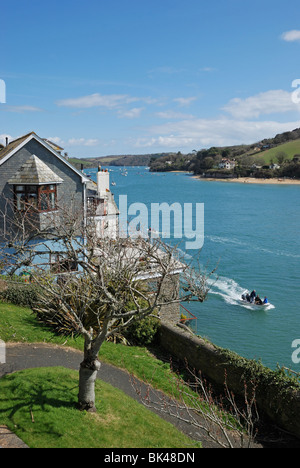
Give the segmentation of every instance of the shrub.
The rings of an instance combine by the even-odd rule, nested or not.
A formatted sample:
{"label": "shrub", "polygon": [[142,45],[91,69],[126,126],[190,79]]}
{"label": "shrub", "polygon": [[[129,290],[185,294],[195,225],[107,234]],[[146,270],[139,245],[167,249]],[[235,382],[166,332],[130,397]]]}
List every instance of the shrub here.
{"label": "shrub", "polygon": [[138,346],[145,346],[149,345],[153,342],[159,327],[159,319],[153,316],[149,316],[141,320],[136,320],[127,328],[123,334],[130,343],[130,344]]}
{"label": "shrub", "polygon": [[32,308],[38,299],[38,295],[39,289],[36,285],[26,285],[22,286],[16,285],[9,285],[8,283],[7,290],[1,291],[0,296],[1,299],[7,302],[9,302],[19,306]]}

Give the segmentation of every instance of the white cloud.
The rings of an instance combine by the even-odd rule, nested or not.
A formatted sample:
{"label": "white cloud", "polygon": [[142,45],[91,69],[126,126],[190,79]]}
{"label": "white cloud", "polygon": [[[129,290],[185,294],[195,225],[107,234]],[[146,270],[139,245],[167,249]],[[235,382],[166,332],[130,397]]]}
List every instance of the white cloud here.
{"label": "white cloud", "polygon": [[148,73],[150,75],[158,73],[159,74],[164,74],[173,75],[188,71],[184,68],[177,68],[170,66],[161,66],[163,67],[159,67],[149,70]]}
{"label": "white cloud", "polygon": [[250,118],[255,118],[265,114],[282,113],[292,111],[299,111],[300,107],[296,105],[292,98],[292,93],[282,90],[271,90],[243,99],[239,98],[235,98],[229,101],[230,102],[222,109],[229,113],[235,118],[245,119]]}
{"label": "white cloud", "polygon": [[108,95],[101,95],[98,93],[94,94],[80,97],[61,100],[57,102],[57,105],[61,107],[79,108],[83,108],[104,107],[108,109],[112,109],[117,108],[121,105],[133,102],[138,98],[132,98],[127,95],[118,94]]}
{"label": "white cloud", "polygon": [[10,136],[12,135],[6,134],[0,134],[0,144],[4,145],[5,147],[6,143],[6,138],[8,138],[8,142],[13,141],[15,137]]}
{"label": "white cloud", "polygon": [[156,113],[156,116],[160,118],[169,120],[172,119],[190,119],[194,118],[194,116],[190,114],[186,114],[179,112],[178,112],[171,110],[167,110],[165,111],[164,111]]}
{"label": "white cloud", "polygon": [[278,133],[289,131],[300,126],[300,122],[291,122],[281,123],[274,121],[266,121],[262,122],[252,121],[242,121],[226,118],[218,119],[205,119],[185,120],[177,122],[169,123],[153,127],[149,130],[150,134],[149,137],[138,138],[135,142],[135,146],[139,148],[155,148],[162,147],[175,150],[190,151],[194,148],[199,148],[214,146],[224,146],[244,144],[249,144],[268,137],[272,137]]}
{"label": "white cloud", "polygon": [[132,96],[125,94],[120,94],[102,95],[96,92],[95,94],[74,98],[60,100],[55,103],[60,107],[64,107],[80,109],[85,109],[97,107],[103,107],[110,110],[119,109],[126,105],[131,104],[137,102],[142,102],[146,104],[157,104],[159,100],[148,97],[138,97]]}
{"label": "white cloud", "polygon": [[189,106],[193,101],[197,100],[197,97],[194,96],[192,97],[185,98],[181,97],[173,99],[173,101],[177,103],[181,106]]}
{"label": "white cloud", "polygon": [[63,139],[57,136],[53,136],[55,137],[48,137],[47,139],[52,142],[62,147],[67,146],[75,147],[80,146],[91,147],[96,146],[100,143],[98,139],[87,139],[82,137],[80,138],[71,138],[67,140],[63,140]]}
{"label": "white cloud", "polygon": [[49,137],[46,139],[56,144],[57,145],[62,147],[65,143],[60,137]]}
{"label": "white cloud", "polygon": [[202,72],[213,72],[217,70],[216,68],[210,67],[203,67],[199,70]]}
{"label": "white cloud", "polygon": [[291,31],[284,32],[281,36],[282,39],[288,42],[300,41],[300,30],[289,30]]}
{"label": "white cloud", "polygon": [[[257,120],[259,116],[291,112],[296,112],[300,110],[300,105],[292,99],[294,91],[290,92],[279,89],[264,92],[245,98],[233,98],[222,108],[223,116],[209,119],[196,117],[188,113],[184,107],[189,105],[199,98],[195,96],[171,98],[165,98],[164,105],[161,109],[156,108],[151,115],[156,117],[156,124],[151,127],[144,127],[144,132],[139,128],[131,128],[132,132],[138,131],[137,135],[133,133],[128,136],[125,141],[120,137],[114,142],[108,137],[104,139],[77,137],[66,139],[63,146],[80,147],[110,148],[114,147],[114,151],[126,151],[131,151],[130,148],[137,148],[141,152],[143,148],[151,151],[170,150],[176,151],[189,152],[196,148],[248,144],[300,127],[300,122],[295,122],[298,116],[288,118],[288,122],[279,122],[276,115],[262,121]],[[86,109],[94,107],[102,107],[114,112],[119,119],[137,119],[142,117],[147,105],[163,103],[148,97],[136,97],[125,94],[102,95],[98,93],[87,96],[59,101],[58,105],[73,108]],[[63,141],[49,138],[59,144]]]}
{"label": "white cloud", "polygon": [[168,136],[161,136],[149,138],[149,139],[145,138],[141,138],[136,141],[135,146],[141,148],[162,147],[172,149],[177,148],[177,149],[185,147],[189,147],[193,146],[193,142],[194,142],[193,138],[184,137],[182,136],[170,135]]}
{"label": "white cloud", "polygon": [[22,105],[18,106],[4,106],[3,109],[5,111],[18,113],[35,112],[42,112],[42,109],[34,106],[25,105]]}
{"label": "white cloud", "polygon": [[131,108],[133,109],[125,110],[120,110],[118,113],[120,118],[128,118],[132,119],[135,118],[139,118],[144,108]]}
{"label": "white cloud", "polygon": [[72,138],[68,140],[67,145],[72,146],[84,146],[89,147],[96,146],[99,142],[99,140],[98,139],[94,139],[76,138]]}

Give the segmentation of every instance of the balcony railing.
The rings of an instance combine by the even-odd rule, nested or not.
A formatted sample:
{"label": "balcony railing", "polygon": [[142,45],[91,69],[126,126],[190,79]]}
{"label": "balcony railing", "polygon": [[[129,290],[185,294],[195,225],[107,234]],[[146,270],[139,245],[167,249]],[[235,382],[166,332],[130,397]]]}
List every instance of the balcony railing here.
{"label": "balcony railing", "polygon": [[181,304],[180,303],[180,307],[184,310],[182,310],[180,322],[186,325],[195,333],[197,333],[197,317],[189,311],[186,307]]}

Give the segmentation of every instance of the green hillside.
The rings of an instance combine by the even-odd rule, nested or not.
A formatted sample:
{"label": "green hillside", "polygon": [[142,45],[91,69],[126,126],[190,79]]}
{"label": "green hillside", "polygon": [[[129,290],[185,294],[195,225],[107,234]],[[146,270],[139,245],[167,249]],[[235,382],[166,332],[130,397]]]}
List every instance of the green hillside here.
{"label": "green hillside", "polygon": [[[300,179],[300,128],[292,131],[277,135],[273,138],[265,139],[249,145],[239,145],[223,147],[213,147],[184,155],[179,152],[174,154],[158,158],[150,161],[150,170],[155,172],[176,171],[186,171],[208,177],[248,177],[265,178],[284,177]],[[231,169],[222,168],[222,160],[230,160]],[[272,167],[272,164],[276,164],[280,167]]]}
{"label": "green hillside", "polygon": [[84,168],[93,167],[93,166],[90,162],[85,159],[73,158],[69,158],[68,161],[74,166],[78,169],[81,169],[82,165],[83,167]]}
{"label": "green hillside", "polygon": [[81,167],[86,168],[98,167],[98,165],[105,166],[149,166],[151,161],[162,157],[167,155],[168,156],[173,153],[156,153],[152,154],[128,155],[113,155],[100,157],[88,158],[70,158],[69,161],[76,167],[80,169]]}
{"label": "green hillside", "polygon": [[277,163],[277,158],[279,154],[285,154],[285,160],[292,160],[295,154],[300,154],[300,138],[277,146],[266,150],[255,155],[256,158],[260,158],[265,164],[269,164],[272,162]]}

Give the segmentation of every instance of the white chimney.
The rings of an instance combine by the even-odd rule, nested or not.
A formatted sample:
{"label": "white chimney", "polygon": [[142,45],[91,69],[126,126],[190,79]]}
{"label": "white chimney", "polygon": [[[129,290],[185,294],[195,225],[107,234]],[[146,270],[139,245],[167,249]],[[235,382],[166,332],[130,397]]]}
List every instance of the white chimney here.
{"label": "white chimney", "polygon": [[101,197],[105,196],[110,188],[109,173],[107,169],[104,171],[105,170],[101,170],[101,166],[99,166],[97,176],[97,190],[100,197]]}

